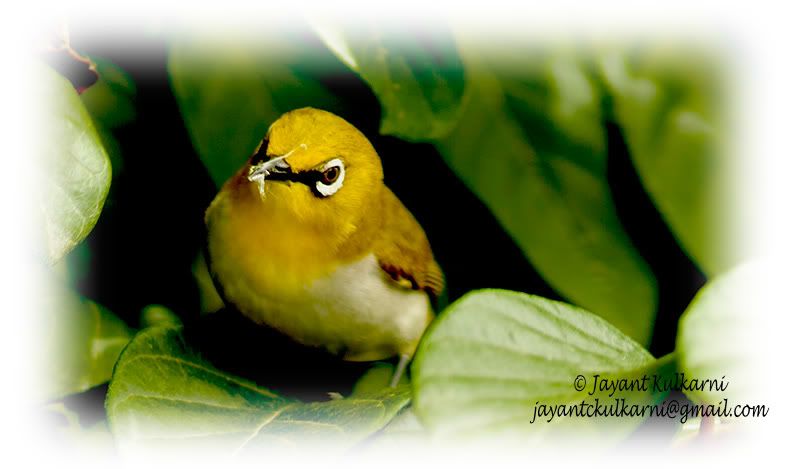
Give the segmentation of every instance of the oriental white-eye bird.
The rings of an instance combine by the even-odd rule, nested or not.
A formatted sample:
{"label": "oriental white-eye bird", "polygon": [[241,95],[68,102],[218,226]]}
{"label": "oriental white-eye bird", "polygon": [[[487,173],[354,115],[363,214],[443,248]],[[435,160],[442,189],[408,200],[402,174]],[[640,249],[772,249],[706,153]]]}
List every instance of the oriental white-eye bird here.
{"label": "oriental white-eye bird", "polygon": [[433,315],[432,301],[442,293],[445,280],[423,229],[404,205],[384,183],[381,159],[367,138],[346,120],[323,110],[304,108],[288,112],[273,123],[249,160],[223,186],[206,211],[209,268],[224,300],[256,323],[267,325],[303,344],[322,347],[351,361],[372,361],[398,356],[399,361],[391,383],[396,386]]}

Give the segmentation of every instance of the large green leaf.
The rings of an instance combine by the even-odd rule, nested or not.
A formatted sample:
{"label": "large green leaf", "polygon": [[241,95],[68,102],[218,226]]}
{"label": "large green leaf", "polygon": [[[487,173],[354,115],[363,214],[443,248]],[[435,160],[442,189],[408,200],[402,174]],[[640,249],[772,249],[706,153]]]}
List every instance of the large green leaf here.
{"label": "large green leaf", "polygon": [[291,32],[265,27],[265,32],[255,38],[234,38],[217,36],[210,34],[199,37],[184,35],[175,39],[169,49],[168,68],[172,86],[194,147],[219,188],[251,155],[270,124],[283,113],[296,108],[310,106],[336,112],[337,100],[299,64],[318,60],[318,53]]}
{"label": "large green leaf", "polygon": [[676,344],[676,348],[680,369],[686,376],[686,381],[690,386],[695,379],[699,385],[705,380],[713,380],[720,385],[725,385],[724,391],[709,381],[706,389],[686,391],[687,395],[697,402],[715,404],[725,398],[741,399],[752,395],[759,384],[755,366],[756,347],[759,343],[759,329],[754,322],[762,309],[763,299],[760,295],[760,287],[765,271],[760,263],[746,263],[712,280],[702,288],[680,319]]}
{"label": "large green leaf", "polygon": [[[83,91],[79,96],[92,118],[103,145],[107,152],[111,165],[113,181],[123,170],[124,163],[119,143],[111,131],[132,121],[136,118],[136,108],[135,103],[136,91],[135,82],[124,70],[115,64],[103,58],[93,56],[89,58],[95,66],[97,77],[97,81]],[[114,198],[114,185],[112,183],[108,197]]]}
{"label": "large green leaf", "polygon": [[722,105],[725,93],[718,62],[712,58],[684,49],[666,49],[644,48],[636,53],[608,52],[601,55],[600,71],[609,89],[614,116],[621,128],[636,168],[644,186],[681,244],[702,270],[709,274],[719,273],[733,265],[735,256],[728,241],[731,233],[727,211],[731,197],[726,195],[725,181],[731,176],[732,154],[724,155],[725,127]]}
{"label": "large green leaf", "polygon": [[111,377],[113,368],[120,353],[132,337],[132,333],[123,321],[106,309],[96,303],[80,297],[73,292],[52,282],[41,296],[42,313],[40,320],[44,328],[46,340],[42,340],[41,368],[44,372],[44,381],[41,387],[42,399],[53,399],[84,391],[108,381]]}
{"label": "large green leaf", "polygon": [[111,182],[111,169],[107,152],[87,110],[70,82],[45,65],[39,68],[43,79],[45,108],[40,150],[41,156],[37,170],[42,182],[40,204],[47,242],[47,253],[51,262],[55,263],[87,236],[94,226],[101,212]]}
{"label": "large green leaf", "polygon": [[122,354],[116,367],[107,397],[106,407],[115,438],[124,449],[160,448],[183,449],[209,448],[234,454],[279,446],[292,448],[303,444],[324,442],[340,449],[349,447],[385,426],[410,400],[408,387],[400,387],[351,398],[312,403],[303,403],[277,395],[250,382],[218,370],[203,360],[186,345],[178,328],[151,327],[140,332]]}
{"label": "large green leaf", "polygon": [[[624,398],[628,404],[654,404],[661,396],[661,390],[618,392],[611,397],[606,393],[588,394],[594,387],[594,374],[601,379],[627,378],[633,379],[670,369],[671,358],[657,362],[637,343],[597,316],[570,305],[520,293],[500,290],[483,290],[467,294],[447,309],[431,327],[421,342],[411,369],[415,412],[435,436],[448,438],[496,435],[527,439],[541,438],[550,432],[569,433],[577,436],[587,432],[601,438],[619,438],[641,422],[644,418],[558,418],[549,423],[541,419],[531,424],[536,404],[570,405],[584,401],[591,405],[597,397],[601,404],[616,405],[615,399]],[[579,374],[585,378],[584,389],[575,390]]]}
{"label": "large green leaf", "polygon": [[492,211],[542,276],[563,296],[605,318],[626,334],[643,344],[649,342],[656,306],[657,289],[653,275],[633,247],[617,217],[605,175],[606,147],[600,92],[579,60],[565,51],[557,54],[530,51],[522,64],[487,54],[467,57],[470,79],[463,118],[448,137],[438,142],[437,147],[450,167]]}
{"label": "large green leaf", "polygon": [[465,78],[464,69],[451,36],[443,32],[432,33],[425,29],[419,29],[412,35],[393,35],[377,25],[364,25],[356,30],[317,21],[314,26],[326,44],[344,63],[361,76],[374,92],[382,106],[381,133],[393,135],[415,141],[436,139],[447,135],[460,117],[465,89]]}

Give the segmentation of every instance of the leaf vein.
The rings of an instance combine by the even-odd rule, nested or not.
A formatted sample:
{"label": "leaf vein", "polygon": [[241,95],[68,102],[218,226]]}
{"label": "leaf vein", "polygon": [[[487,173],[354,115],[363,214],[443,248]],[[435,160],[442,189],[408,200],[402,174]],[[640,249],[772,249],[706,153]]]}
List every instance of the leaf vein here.
{"label": "leaf vein", "polygon": [[239,380],[227,374],[210,367],[204,366],[198,363],[193,362],[180,358],[168,355],[150,354],[140,354],[126,361],[128,366],[137,360],[159,360],[170,361],[204,371],[210,374],[214,375],[268,397],[278,399],[282,399],[281,397],[243,380]]}

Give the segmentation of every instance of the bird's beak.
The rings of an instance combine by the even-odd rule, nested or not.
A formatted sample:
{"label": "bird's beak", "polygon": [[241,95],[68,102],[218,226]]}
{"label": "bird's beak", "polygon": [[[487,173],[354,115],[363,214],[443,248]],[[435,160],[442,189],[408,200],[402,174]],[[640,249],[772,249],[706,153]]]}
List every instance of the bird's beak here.
{"label": "bird's beak", "polygon": [[290,167],[284,160],[288,154],[286,156],[275,158],[250,166],[247,177],[248,181],[257,183],[261,197],[263,198],[265,194],[265,181],[271,177],[269,176],[277,176],[280,180],[280,175],[288,173],[290,171]]}
{"label": "bird's beak", "polygon": [[259,182],[269,178],[273,173],[278,174],[288,173],[291,169],[289,165],[284,160],[288,155],[274,158],[250,166],[248,173],[248,180],[252,182]]}

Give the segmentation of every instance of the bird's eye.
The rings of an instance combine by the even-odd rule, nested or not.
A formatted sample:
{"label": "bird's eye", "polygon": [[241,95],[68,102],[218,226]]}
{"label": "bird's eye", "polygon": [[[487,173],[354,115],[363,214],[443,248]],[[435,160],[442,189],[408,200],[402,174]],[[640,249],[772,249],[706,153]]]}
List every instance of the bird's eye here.
{"label": "bird's eye", "polygon": [[345,168],[342,160],[337,158],[330,161],[320,170],[319,177],[315,185],[317,195],[324,197],[330,196],[337,192],[343,185],[345,173]]}
{"label": "bird's eye", "polygon": [[321,179],[324,184],[329,185],[333,184],[338,179],[340,172],[340,168],[336,165],[325,170],[322,174],[322,179]]}

